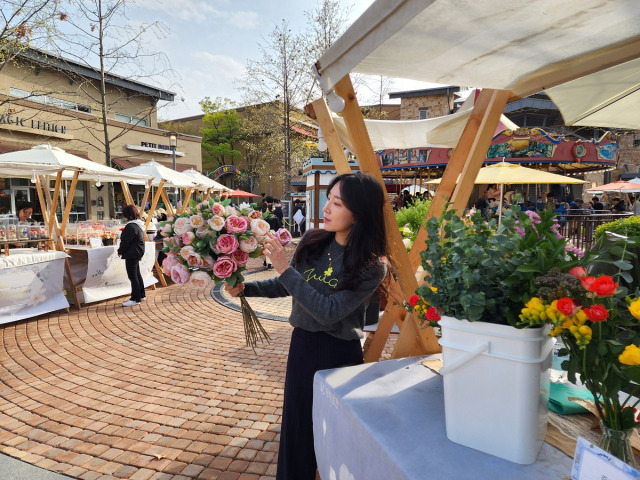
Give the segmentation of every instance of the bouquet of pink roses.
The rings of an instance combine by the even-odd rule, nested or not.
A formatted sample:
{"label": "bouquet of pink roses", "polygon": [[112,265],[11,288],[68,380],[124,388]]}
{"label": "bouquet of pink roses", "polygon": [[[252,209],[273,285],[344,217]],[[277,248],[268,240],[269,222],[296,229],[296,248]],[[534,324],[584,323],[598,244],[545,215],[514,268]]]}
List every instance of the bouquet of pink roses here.
{"label": "bouquet of pink roses", "polygon": [[[192,201],[183,213],[170,218],[165,222],[161,222],[160,234],[164,237],[164,251],[167,255],[162,264],[163,273],[169,276],[176,284],[184,284],[190,282],[200,288],[206,287],[212,278],[216,284],[225,282],[233,286],[239,281],[245,281],[242,273],[246,268],[248,260],[260,256],[264,239],[270,227],[260,211],[255,210],[254,206],[246,203],[233,207],[230,199],[222,200],[212,198],[200,202]],[[241,293],[240,297],[247,345],[255,349],[258,339],[269,340],[269,336],[260,323],[255,313]],[[280,229],[275,235],[283,246],[291,242],[291,234],[285,229]]]}

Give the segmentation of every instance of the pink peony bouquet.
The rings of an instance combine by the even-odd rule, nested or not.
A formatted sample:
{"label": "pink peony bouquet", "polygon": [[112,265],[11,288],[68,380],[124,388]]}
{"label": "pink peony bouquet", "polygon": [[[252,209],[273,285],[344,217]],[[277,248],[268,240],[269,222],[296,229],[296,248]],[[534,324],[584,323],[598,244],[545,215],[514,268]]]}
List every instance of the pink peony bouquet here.
{"label": "pink peony bouquet", "polygon": [[[262,213],[254,208],[255,204],[244,203],[234,208],[229,200],[210,199],[200,202],[192,201],[182,214],[172,217],[160,224],[164,245],[163,251],[167,255],[162,264],[163,273],[179,284],[190,282],[200,288],[204,288],[213,280],[217,284],[225,282],[233,286],[238,282],[244,280],[242,273],[246,268],[248,260],[260,256],[264,240],[269,230],[269,225]],[[258,339],[270,340],[268,335],[244,296],[240,295],[247,345],[255,349]],[[285,229],[281,229],[274,233],[283,246],[291,242],[291,234]]]}

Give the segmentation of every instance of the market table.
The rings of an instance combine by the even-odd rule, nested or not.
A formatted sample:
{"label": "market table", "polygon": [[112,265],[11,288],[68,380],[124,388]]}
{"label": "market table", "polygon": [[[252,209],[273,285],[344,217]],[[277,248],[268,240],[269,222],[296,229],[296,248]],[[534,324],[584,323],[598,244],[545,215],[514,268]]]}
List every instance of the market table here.
{"label": "market table", "polygon": [[[74,282],[80,294],[79,296],[82,303],[90,303],[126,295],[131,293],[131,285],[126,273],[125,261],[117,255],[117,246],[91,247],[68,245],[67,250],[71,257],[69,261]],[[145,288],[159,282],[152,274],[155,258],[155,242],[145,242],[145,253],[140,263],[140,270]]]}
{"label": "market table", "polygon": [[30,248],[11,248],[8,256],[0,255],[0,324],[22,320],[69,307],[63,292],[64,259],[68,257],[66,253],[52,250],[45,252]]}
{"label": "market table", "polygon": [[545,442],[535,464],[519,465],[452,442],[446,438],[442,377],[419,363],[427,357],[411,357],[317,372],[314,379],[313,416],[315,446],[319,472],[323,480],[337,479],[398,480],[448,479],[458,478],[519,480],[536,479],[562,479],[570,475],[573,459]]}

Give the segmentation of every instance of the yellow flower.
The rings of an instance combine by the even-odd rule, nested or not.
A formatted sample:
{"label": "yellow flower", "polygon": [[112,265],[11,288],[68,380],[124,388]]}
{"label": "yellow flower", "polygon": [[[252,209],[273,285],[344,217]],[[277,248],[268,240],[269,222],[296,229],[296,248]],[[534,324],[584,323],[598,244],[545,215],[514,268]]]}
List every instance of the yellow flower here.
{"label": "yellow flower", "polygon": [[630,303],[629,307],[628,307],[630,312],[636,319],[640,320],[640,298],[639,298]]}
{"label": "yellow flower", "polygon": [[623,352],[619,357],[620,363],[627,365],[640,365],[640,348],[633,344],[627,346]]}

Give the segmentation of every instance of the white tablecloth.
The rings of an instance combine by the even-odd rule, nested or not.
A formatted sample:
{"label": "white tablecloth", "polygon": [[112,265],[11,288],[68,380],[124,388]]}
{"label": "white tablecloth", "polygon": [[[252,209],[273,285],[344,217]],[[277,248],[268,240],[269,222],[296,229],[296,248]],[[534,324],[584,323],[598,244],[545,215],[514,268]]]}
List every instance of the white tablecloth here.
{"label": "white tablecloth", "polygon": [[[126,273],[125,261],[117,256],[117,246],[109,246],[94,248],[75,246],[68,246],[67,250],[71,253],[70,263],[74,282],[78,284],[83,281],[80,301],[86,303],[94,302],[126,295],[131,293],[131,285]],[[152,274],[155,258],[155,242],[145,242],[145,254],[140,263],[140,270],[145,287],[151,286],[159,281]]]}
{"label": "white tablecloth", "polygon": [[0,324],[21,320],[68,307],[70,306],[63,293],[64,259],[69,256],[66,253],[52,250],[47,252],[26,248],[24,249],[9,249],[10,256],[0,256]]}
{"label": "white tablecloth", "polygon": [[544,444],[535,464],[525,466],[516,464],[451,442],[446,437],[444,413],[442,378],[419,363],[424,357],[414,357],[317,372],[314,381],[313,419],[316,455],[322,480],[450,480],[454,479],[495,480],[561,479],[570,475],[573,460],[549,444]]}

